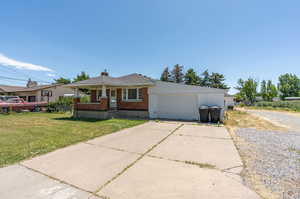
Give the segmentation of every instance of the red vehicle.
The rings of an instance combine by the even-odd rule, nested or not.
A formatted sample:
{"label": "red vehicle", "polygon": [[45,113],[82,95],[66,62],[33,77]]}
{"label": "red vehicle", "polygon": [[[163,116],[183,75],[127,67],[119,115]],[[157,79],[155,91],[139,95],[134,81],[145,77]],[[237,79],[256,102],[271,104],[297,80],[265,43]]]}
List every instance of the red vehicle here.
{"label": "red vehicle", "polygon": [[0,101],[0,109],[2,112],[6,112],[6,113],[10,111],[21,112],[19,111],[25,110],[37,112],[41,110],[42,107],[46,107],[47,103],[48,102],[27,102],[22,99],[22,98],[16,97],[18,98],[13,98],[9,99],[6,101]]}

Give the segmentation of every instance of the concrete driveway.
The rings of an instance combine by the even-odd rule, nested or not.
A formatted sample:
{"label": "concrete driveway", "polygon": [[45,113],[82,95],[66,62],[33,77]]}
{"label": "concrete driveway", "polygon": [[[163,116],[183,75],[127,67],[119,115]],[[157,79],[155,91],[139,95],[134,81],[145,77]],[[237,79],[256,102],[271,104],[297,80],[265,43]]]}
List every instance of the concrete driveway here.
{"label": "concrete driveway", "polygon": [[217,127],[178,123],[156,122],[148,122],[148,123],[95,139],[65,148],[28,160],[16,165],[0,169],[0,179],[9,179],[0,181],[0,197],[7,199],[45,199],[86,199],[90,198],[127,199],[192,199],[199,198],[222,199],[226,198],[231,199],[258,199],[258,195],[243,185],[239,175],[243,166],[238,153],[228,133],[224,127]]}

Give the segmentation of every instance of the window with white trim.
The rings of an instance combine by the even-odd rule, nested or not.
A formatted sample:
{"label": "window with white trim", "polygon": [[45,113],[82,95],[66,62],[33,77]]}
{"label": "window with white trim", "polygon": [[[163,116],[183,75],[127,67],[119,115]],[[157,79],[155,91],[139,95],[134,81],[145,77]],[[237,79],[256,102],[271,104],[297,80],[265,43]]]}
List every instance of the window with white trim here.
{"label": "window with white trim", "polygon": [[122,96],[123,101],[141,101],[142,99],[142,90],[139,88],[124,88],[122,94],[123,94],[123,98]]}

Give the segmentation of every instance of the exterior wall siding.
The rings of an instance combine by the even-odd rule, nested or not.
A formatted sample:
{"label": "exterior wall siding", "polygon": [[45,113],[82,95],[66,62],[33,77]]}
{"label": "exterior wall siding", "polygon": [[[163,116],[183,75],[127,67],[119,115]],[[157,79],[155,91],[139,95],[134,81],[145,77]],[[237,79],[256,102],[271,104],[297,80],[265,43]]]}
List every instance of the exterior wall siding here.
{"label": "exterior wall siding", "polygon": [[[100,103],[82,103],[78,102],[81,100],[79,98],[75,98],[76,100],[74,100],[74,109],[77,110],[95,111],[104,111],[108,110],[108,99],[106,98],[102,98]],[[79,101],[76,101],[77,99]]]}
{"label": "exterior wall siding", "polygon": [[[64,96],[64,94],[74,94],[74,92],[72,89],[63,87],[64,86],[56,86],[51,88],[45,89],[44,90],[52,91],[52,95],[53,96],[49,97],[49,102],[54,102],[58,100],[60,96]],[[46,102],[48,101],[48,97],[44,96],[41,96],[41,94],[42,90],[38,90],[36,91],[20,92],[16,92],[15,95],[20,96],[26,96],[27,99],[27,101],[29,96],[35,96],[37,102]]]}
{"label": "exterior wall siding", "polygon": [[151,87],[149,90],[149,114],[150,118],[178,119],[179,120],[198,120],[199,118],[198,108],[202,105],[212,106],[216,105],[222,108],[221,119],[223,119],[224,111],[224,95],[227,90],[216,89],[201,87],[185,85],[163,82],[158,81],[155,87]]}
{"label": "exterior wall siding", "polygon": [[149,103],[149,101],[148,88],[141,88],[142,96],[142,101],[123,101],[122,96],[122,89],[120,88],[118,89],[117,90],[117,108],[121,110],[143,110],[148,111]]}

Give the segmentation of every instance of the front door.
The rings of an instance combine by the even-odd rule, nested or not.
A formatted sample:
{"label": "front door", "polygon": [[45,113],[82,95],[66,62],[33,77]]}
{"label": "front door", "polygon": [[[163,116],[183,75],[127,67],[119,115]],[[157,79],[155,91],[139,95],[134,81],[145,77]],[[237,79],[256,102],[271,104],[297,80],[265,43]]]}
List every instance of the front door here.
{"label": "front door", "polygon": [[116,89],[110,89],[110,108],[112,109],[116,109],[117,107],[117,94]]}

